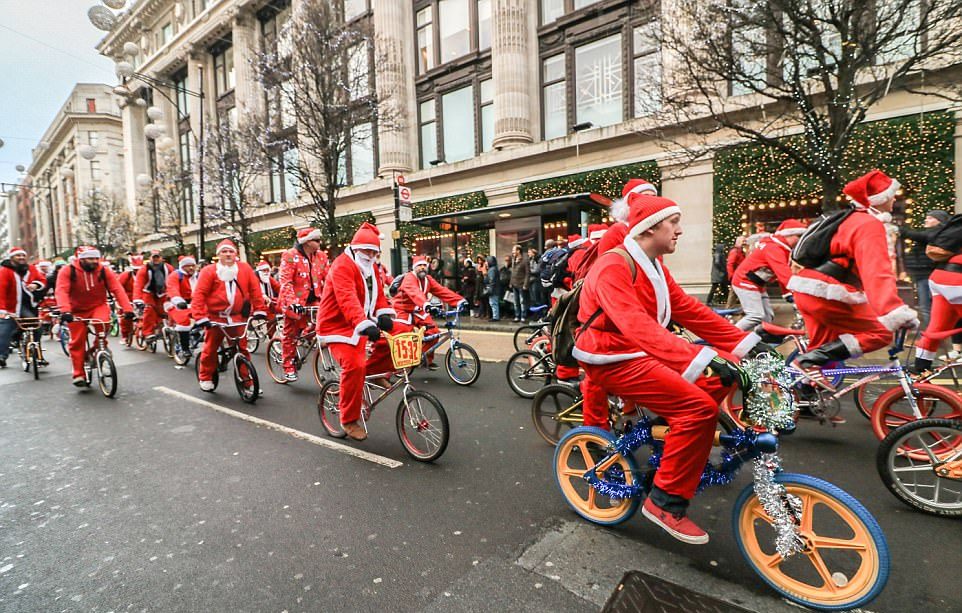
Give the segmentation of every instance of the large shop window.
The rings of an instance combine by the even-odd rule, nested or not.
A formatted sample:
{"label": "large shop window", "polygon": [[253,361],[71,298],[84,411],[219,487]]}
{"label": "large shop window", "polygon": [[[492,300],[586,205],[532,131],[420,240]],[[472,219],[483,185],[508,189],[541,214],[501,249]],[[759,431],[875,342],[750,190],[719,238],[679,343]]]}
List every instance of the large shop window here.
{"label": "large shop window", "polygon": [[567,134],[565,61],[565,57],[563,53],[544,60],[542,68],[543,90],[544,141]]}
{"label": "large shop window", "polygon": [[481,148],[482,152],[490,151],[493,147],[494,129],[494,109],[493,102],[494,94],[493,79],[488,79],[480,82],[479,87],[480,99],[479,97],[480,109],[481,131]]}
{"label": "large shop window", "polygon": [[435,103],[434,98],[421,103],[419,107],[420,125],[421,163],[421,168],[428,168],[431,162],[438,159],[437,150],[437,132]]}
{"label": "large shop window", "polygon": [[468,0],[440,0],[438,5],[439,11],[441,64],[445,63],[469,53],[471,49],[471,40],[470,17]]}
{"label": "large shop window", "polygon": [[443,117],[444,160],[449,163],[470,158],[475,155],[475,132],[473,87],[468,86],[443,95],[441,100]]}
{"label": "large shop window", "polygon": [[582,46],[575,49],[575,73],[576,83],[575,94],[577,123],[590,122],[596,127],[612,125],[623,121],[623,85],[621,35],[617,34]]}
{"label": "large shop window", "polygon": [[369,123],[355,125],[352,129],[350,150],[351,162],[351,183],[356,186],[374,179],[374,166],[373,125]]}

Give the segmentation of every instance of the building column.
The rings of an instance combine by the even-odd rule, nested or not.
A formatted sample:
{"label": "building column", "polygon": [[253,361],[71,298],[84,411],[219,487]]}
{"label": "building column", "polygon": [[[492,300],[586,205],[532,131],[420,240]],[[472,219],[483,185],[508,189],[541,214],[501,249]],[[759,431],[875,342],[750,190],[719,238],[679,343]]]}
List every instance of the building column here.
{"label": "building column", "polygon": [[492,19],[492,75],[495,92],[494,97],[495,132],[493,142],[494,147],[500,149],[524,145],[532,142],[530,103],[529,54],[527,14],[529,3],[525,0],[494,0]]}
{"label": "building column", "polygon": [[[129,212],[138,220],[138,203],[143,190],[137,186],[136,177],[140,174],[145,174],[149,172],[146,139],[143,131],[147,121],[144,109],[134,104],[127,104],[122,110],[124,161],[124,172],[126,203]],[[76,160],[75,177],[78,196],[84,195],[79,186],[84,182],[79,179],[82,171],[80,166],[87,162],[78,156]]]}
{"label": "building column", "polygon": [[238,117],[251,116],[257,117],[261,114],[262,100],[261,90],[252,63],[259,53],[259,38],[256,27],[257,21],[255,16],[248,8],[237,10],[232,26],[232,41],[234,60],[235,82],[234,94]]}
{"label": "building column", "polygon": [[414,99],[411,54],[405,52],[413,47],[408,39],[412,37],[413,19],[412,4],[393,0],[372,0],[375,37],[374,55],[377,75],[376,80],[380,119],[378,125],[379,158],[378,175],[410,172],[413,168],[411,157],[412,148],[408,100]]}

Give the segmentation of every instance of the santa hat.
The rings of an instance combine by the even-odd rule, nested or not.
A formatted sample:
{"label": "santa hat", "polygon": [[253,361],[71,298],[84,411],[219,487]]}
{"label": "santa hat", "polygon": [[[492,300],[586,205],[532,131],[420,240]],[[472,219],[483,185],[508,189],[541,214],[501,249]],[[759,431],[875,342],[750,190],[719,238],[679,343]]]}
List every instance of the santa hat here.
{"label": "santa hat", "polygon": [[9,249],[6,255],[7,258],[11,258],[18,255],[22,255],[26,256],[27,254],[23,248],[14,246]]}
{"label": "santa hat", "polygon": [[412,263],[412,270],[420,266],[424,266],[425,268],[429,265],[426,256],[414,256]]}
{"label": "santa hat", "polygon": [[319,230],[315,228],[305,228],[297,231],[297,243],[302,245],[309,241],[321,241],[321,234]]}
{"label": "santa hat", "polygon": [[259,272],[269,272],[271,269],[271,265],[266,261],[260,261],[256,266],[255,270]]}
{"label": "santa hat", "polygon": [[873,170],[848,183],[843,189],[843,193],[851,199],[857,206],[866,207],[872,207],[880,205],[895,196],[901,185],[898,181],[888,176],[880,170]]}
{"label": "santa hat", "polygon": [[75,254],[77,259],[101,259],[101,252],[96,248],[92,246],[80,246],[76,249]]}
{"label": "santa hat", "polygon": [[215,254],[220,254],[222,250],[230,249],[237,253],[237,248],[233,241],[229,239],[224,239],[217,244]]}
{"label": "santa hat", "polygon": [[154,249],[152,249],[149,253],[149,254],[151,257],[156,256],[161,256],[161,254],[160,250]]}
{"label": "santa hat", "polygon": [[352,239],[350,245],[352,249],[368,249],[380,252],[380,234],[376,226],[368,222],[364,222],[357,230]]}
{"label": "santa hat", "polygon": [[646,194],[633,193],[628,195],[629,211],[628,224],[629,230],[627,236],[632,238],[675,214],[680,214],[681,210],[675,202],[667,198]]}
{"label": "santa hat", "polygon": [[585,243],[588,239],[583,237],[579,234],[572,234],[567,236],[567,241],[568,247],[573,248],[577,247]]}
{"label": "santa hat", "polygon": [[131,268],[135,269],[139,269],[143,266],[144,260],[142,256],[134,255],[130,257],[130,264]]}
{"label": "santa hat", "polygon": [[608,228],[606,224],[590,224],[588,227],[588,239],[594,241],[599,240],[604,234]]}
{"label": "santa hat", "polygon": [[778,227],[775,232],[776,235],[786,236],[803,235],[807,228],[804,223],[796,219],[785,219]]}
{"label": "santa hat", "polygon": [[37,262],[36,266],[40,268],[48,268],[52,266],[51,262],[47,260],[41,260]]}
{"label": "santa hat", "polygon": [[192,265],[196,265],[196,261],[194,257],[187,255],[178,257],[178,265],[181,270],[186,266]]}
{"label": "santa hat", "polygon": [[632,178],[624,185],[621,198],[614,201],[611,205],[609,215],[616,221],[627,223],[629,216],[629,208],[628,199],[631,194],[649,194],[657,197],[657,190],[654,185],[644,179]]}

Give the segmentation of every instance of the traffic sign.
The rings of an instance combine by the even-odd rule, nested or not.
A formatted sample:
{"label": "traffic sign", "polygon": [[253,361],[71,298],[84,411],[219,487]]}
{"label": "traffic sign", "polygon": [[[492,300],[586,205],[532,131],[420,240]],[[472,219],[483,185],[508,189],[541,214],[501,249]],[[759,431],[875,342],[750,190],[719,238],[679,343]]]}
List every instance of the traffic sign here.
{"label": "traffic sign", "polygon": [[406,185],[406,179],[404,175],[397,175],[396,178],[396,182],[399,186],[403,186]]}
{"label": "traffic sign", "polygon": [[411,206],[403,205],[399,207],[399,220],[402,222],[410,222],[413,218],[413,210]]}
{"label": "traffic sign", "polygon": [[401,205],[405,205],[410,206],[412,202],[413,194],[411,189],[403,185],[398,188],[398,198]]}

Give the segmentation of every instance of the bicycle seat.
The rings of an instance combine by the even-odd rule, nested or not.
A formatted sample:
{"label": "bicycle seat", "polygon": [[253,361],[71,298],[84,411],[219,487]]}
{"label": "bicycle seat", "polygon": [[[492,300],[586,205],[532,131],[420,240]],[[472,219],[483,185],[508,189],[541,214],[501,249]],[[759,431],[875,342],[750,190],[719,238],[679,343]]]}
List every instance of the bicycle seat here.
{"label": "bicycle seat", "polygon": [[762,322],[762,330],[769,335],[783,338],[793,336],[804,336],[806,333],[804,329],[796,329],[779,326],[769,322]]}
{"label": "bicycle seat", "polygon": [[726,316],[740,314],[742,313],[742,309],[737,307],[735,308],[713,308],[712,310],[717,314],[724,317]]}
{"label": "bicycle seat", "polygon": [[536,314],[543,313],[549,308],[548,305],[542,305],[538,306],[530,307],[529,310],[531,313]]}

